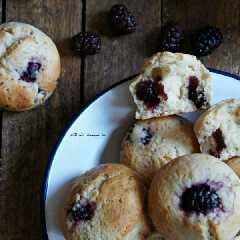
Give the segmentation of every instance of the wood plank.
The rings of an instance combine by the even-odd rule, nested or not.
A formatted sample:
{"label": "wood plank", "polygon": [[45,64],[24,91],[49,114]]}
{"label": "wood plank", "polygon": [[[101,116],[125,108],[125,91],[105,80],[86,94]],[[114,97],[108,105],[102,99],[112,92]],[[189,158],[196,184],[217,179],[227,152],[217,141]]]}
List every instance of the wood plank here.
{"label": "wood plank", "polygon": [[192,0],[186,1],[170,0],[163,0],[163,21],[166,22],[170,20],[173,20],[179,23],[182,27],[188,31],[195,30],[199,28],[208,24],[219,27],[222,31],[225,39],[224,44],[211,55],[207,57],[202,58],[204,62],[210,67],[213,67],[222,70],[231,72],[240,75],[240,66],[239,62],[240,50],[239,46],[240,42],[240,29],[239,25],[240,21],[240,1],[231,0],[227,1],[221,0],[212,0],[211,2],[207,0],[197,1]]}
{"label": "wood plank", "polygon": [[[159,31],[161,24],[161,0],[151,0],[147,1],[143,0],[134,0],[130,1],[124,0],[109,0],[101,1],[101,4],[96,4],[96,0],[86,0],[86,31],[96,31],[100,33],[102,37],[102,50],[100,54],[86,59],[85,70],[85,79],[84,83],[85,101],[87,101],[102,90],[116,82],[129,76],[138,73],[142,64],[144,59],[156,51],[158,43]],[[114,37],[111,33],[111,31],[107,17],[107,11],[110,10],[111,6],[117,3],[123,3],[128,7],[137,18],[137,32],[129,35]]]}
{"label": "wood plank", "polygon": [[0,16],[1,22],[4,21],[5,21],[5,0],[0,0]]}
{"label": "wood plank", "polygon": [[58,46],[62,58],[62,73],[59,85],[56,92],[45,105],[31,111],[20,113],[3,112],[2,147],[2,174],[0,199],[1,209],[5,209],[1,214],[0,239],[10,240],[19,239],[40,239],[41,234],[40,223],[40,195],[42,182],[46,164],[57,140],[62,133],[66,125],[75,113],[79,112],[80,106],[80,75],[81,63],[80,58],[74,57],[70,49],[69,42],[70,37],[81,30],[82,8],[81,1],[77,0],[66,1],[56,0],[30,0],[32,1],[7,0],[7,21],[13,20],[27,22],[32,24],[41,29],[54,39]]}
{"label": "wood plank", "polygon": [[[3,183],[5,179],[3,159],[2,160],[1,156],[0,157],[0,195],[3,195],[4,195],[4,188],[2,183]],[[5,0],[0,0],[0,22],[5,21],[5,6],[3,5],[3,1]],[[2,197],[2,198],[0,201],[0,213],[1,217],[3,215],[4,207],[5,207],[3,203],[4,201],[2,200],[5,197],[3,196]],[[2,112],[0,112],[0,131],[2,131]],[[3,136],[0,136],[0,154],[1,155],[1,143],[2,141],[1,137]],[[0,234],[1,237],[1,233]],[[1,229],[1,226],[0,228]],[[1,232],[1,230],[0,231]]]}

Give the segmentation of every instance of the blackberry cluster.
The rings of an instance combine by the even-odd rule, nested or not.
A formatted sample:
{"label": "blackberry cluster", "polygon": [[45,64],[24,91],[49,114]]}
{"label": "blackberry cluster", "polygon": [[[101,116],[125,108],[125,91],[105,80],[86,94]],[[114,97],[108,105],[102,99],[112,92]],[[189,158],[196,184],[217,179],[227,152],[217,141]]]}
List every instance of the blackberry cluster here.
{"label": "blackberry cluster", "polygon": [[113,5],[110,11],[110,15],[109,13],[111,23],[114,30],[119,33],[122,34],[127,34],[132,33],[136,31],[136,19],[127,8],[125,5],[119,4],[115,4],[117,5]]}
{"label": "blackberry cluster", "polygon": [[207,26],[201,29],[194,34],[190,35],[190,38],[185,38],[184,33],[180,27],[176,23],[171,22],[162,27],[161,31],[160,46],[160,50],[163,51],[180,52],[182,51],[193,54],[197,56],[205,56],[210,54],[217,48],[218,48],[223,41],[223,35],[219,29],[211,26]]}
{"label": "blackberry cluster", "polygon": [[184,34],[180,27],[176,25],[177,24],[171,22],[164,26],[163,27],[161,30],[160,45],[160,50],[163,51],[168,51],[175,52],[180,51],[182,41],[184,37]]}
{"label": "blackberry cluster", "polygon": [[211,188],[208,184],[198,184],[186,189],[183,193],[181,197],[180,208],[188,214],[196,213],[197,214],[202,214],[207,215],[207,214],[215,209],[222,209],[222,202],[219,196],[215,190]]}
{"label": "blackberry cluster", "polygon": [[81,32],[79,33],[73,37],[73,48],[79,55],[84,56],[89,55],[93,55],[101,51],[101,39],[99,35],[97,33],[93,32]]}
{"label": "blackberry cluster", "polygon": [[198,56],[205,56],[210,54],[217,48],[218,48],[223,41],[223,36],[221,32],[218,28],[209,26],[208,26],[198,31],[195,35],[194,33],[191,40],[193,51],[193,53]]}

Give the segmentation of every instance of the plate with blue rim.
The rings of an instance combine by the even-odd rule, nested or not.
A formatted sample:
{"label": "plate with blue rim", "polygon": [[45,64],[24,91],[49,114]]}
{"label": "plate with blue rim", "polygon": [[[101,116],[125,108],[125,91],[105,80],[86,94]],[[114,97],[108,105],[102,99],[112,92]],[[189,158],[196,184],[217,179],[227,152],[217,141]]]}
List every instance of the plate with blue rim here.
{"label": "plate with blue rim", "polygon": [[[135,106],[129,92],[128,87],[134,77],[123,80],[107,89],[92,100],[78,115],[70,124],[56,146],[48,163],[46,171],[42,190],[41,207],[41,220],[44,239],[55,240],[63,240],[64,238],[62,231],[62,224],[64,205],[65,200],[74,179],[86,171],[102,163],[119,162],[120,148],[122,139],[127,130],[132,124],[134,120]],[[210,69],[213,79],[213,89],[214,93],[211,105],[222,100],[232,98],[239,98],[240,88],[240,77],[229,73],[213,69]],[[199,113],[188,113],[181,116],[193,121],[199,116]]]}

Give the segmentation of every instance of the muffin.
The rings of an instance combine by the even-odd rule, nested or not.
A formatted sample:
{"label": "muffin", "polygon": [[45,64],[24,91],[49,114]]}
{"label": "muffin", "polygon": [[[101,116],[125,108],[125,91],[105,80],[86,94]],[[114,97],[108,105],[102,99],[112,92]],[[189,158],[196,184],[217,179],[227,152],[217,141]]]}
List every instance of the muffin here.
{"label": "muffin", "polygon": [[220,161],[214,157],[206,154],[193,154],[180,157],[166,165],[157,172],[152,182],[149,192],[149,214],[157,230],[162,236],[168,240],[184,240],[188,239],[201,240],[217,239],[220,240],[232,240],[236,236],[240,229],[240,181],[238,177],[231,168],[227,166],[224,162]]}
{"label": "muffin", "polygon": [[147,119],[155,117],[170,115],[187,112],[192,112],[203,109],[207,109],[210,105],[212,94],[212,81],[211,74],[195,56],[179,53],[161,52],[156,54],[147,61],[143,68],[142,72],[130,86],[130,91],[137,106],[136,119]]}
{"label": "muffin", "polygon": [[226,160],[236,156],[240,156],[240,144],[239,140],[240,132],[240,100],[234,99],[230,99],[221,102],[217,104],[204,113],[200,117],[196,122],[194,128],[198,141],[200,145],[200,148],[203,153],[207,153],[212,155],[216,157],[220,160]]}
{"label": "muffin", "polygon": [[0,107],[4,109],[15,111],[21,111],[33,108],[44,102],[53,92],[55,90],[60,73],[60,59],[58,51],[54,43],[46,34],[34,27],[28,24],[17,22],[9,22],[4,24],[0,25],[0,94]]}
{"label": "muffin", "polygon": [[145,189],[143,183],[137,174],[132,170],[121,164],[105,164],[93,169],[78,178],[68,199],[65,211],[65,236],[66,240],[118,240],[122,239],[133,240],[143,240],[149,233],[148,220],[144,213]]}
{"label": "muffin", "polygon": [[122,144],[121,159],[122,163],[137,171],[149,184],[155,172],[160,168],[177,157],[188,154],[200,152],[199,145],[193,131],[193,127],[192,123],[177,116],[170,116],[168,117],[156,118],[148,120],[138,120],[130,130],[125,137]]}

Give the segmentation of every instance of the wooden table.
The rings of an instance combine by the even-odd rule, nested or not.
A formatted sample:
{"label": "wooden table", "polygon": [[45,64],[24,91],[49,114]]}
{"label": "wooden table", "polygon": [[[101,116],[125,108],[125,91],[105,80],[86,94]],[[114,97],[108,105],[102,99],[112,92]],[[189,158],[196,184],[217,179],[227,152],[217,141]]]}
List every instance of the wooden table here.
{"label": "wooden table", "polygon": [[[208,23],[220,27],[224,33],[225,43],[213,54],[209,57],[204,58],[204,62],[209,66],[240,75],[240,0],[234,0],[184,0],[180,1],[176,0],[85,0],[0,0],[2,8],[1,13],[3,22],[12,20],[30,23],[41,29],[51,36],[56,42],[61,54],[62,64],[62,73],[59,86],[53,97],[43,106],[31,111],[19,113],[2,112],[0,117],[1,123],[0,195],[0,239],[6,240],[31,239],[41,239],[40,214],[40,196],[45,168],[51,152],[67,124],[89,100],[102,90],[126,77],[137,73],[144,59],[157,51],[160,26],[169,20],[178,21],[186,30],[195,29]],[[135,34],[118,37],[112,36],[106,20],[106,13],[113,3],[125,3],[137,17],[138,23],[138,28]],[[82,60],[71,52],[69,41],[72,36],[82,30],[98,31],[102,36],[103,47],[100,54]]]}

